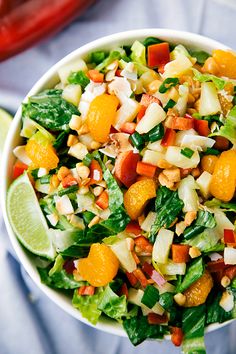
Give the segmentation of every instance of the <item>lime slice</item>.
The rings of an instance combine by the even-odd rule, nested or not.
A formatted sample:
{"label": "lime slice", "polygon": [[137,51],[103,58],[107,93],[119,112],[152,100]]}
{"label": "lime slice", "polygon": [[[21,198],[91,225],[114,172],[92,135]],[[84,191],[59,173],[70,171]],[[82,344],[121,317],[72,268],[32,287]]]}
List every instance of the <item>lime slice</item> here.
{"label": "lime slice", "polygon": [[8,191],[7,198],[7,208],[8,216],[14,232],[20,241],[28,250],[37,255],[45,257],[53,260],[56,254],[50,236],[49,230],[45,218],[39,205],[39,203],[34,190],[26,172],[12,183]]}
{"label": "lime slice", "polygon": [[0,108],[0,144],[0,155],[1,155],[4,145],[5,140],[13,117],[8,113],[2,109]]}

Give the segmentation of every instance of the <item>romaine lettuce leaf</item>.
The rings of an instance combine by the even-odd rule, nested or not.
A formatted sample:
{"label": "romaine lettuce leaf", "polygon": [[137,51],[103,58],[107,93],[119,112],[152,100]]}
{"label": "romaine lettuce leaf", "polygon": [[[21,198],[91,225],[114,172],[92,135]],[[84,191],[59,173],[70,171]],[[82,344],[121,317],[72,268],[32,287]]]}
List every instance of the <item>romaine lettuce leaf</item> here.
{"label": "romaine lettuce leaf", "polygon": [[222,90],[226,84],[227,82],[225,80],[213,75],[209,74],[203,74],[201,73],[197,70],[193,68],[194,75],[194,79],[200,82],[205,82],[212,81],[218,90]]}
{"label": "romaine lettuce leaf", "polygon": [[209,137],[214,136],[221,136],[226,138],[231,141],[232,144],[236,145],[236,106],[234,106],[226,118],[224,125],[221,126],[220,130],[209,135]]}
{"label": "romaine lettuce leaf", "polygon": [[131,54],[130,56],[133,61],[141,64],[142,65],[146,66],[146,47],[140,42],[136,40],[133,44],[131,48]]}
{"label": "romaine lettuce leaf", "polygon": [[185,275],[182,281],[178,286],[176,290],[177,293],[185,291],[188,287],[202,276],[204,271],[204,265],[202,257],[200,257],[193,261],[188,267]]}
{"label": "romaine lettuce leaf", "polygon": [[119,297],[111,288],[109,284],[106,287],[98,304],[98,309],[105,313],[108,316],[115,319],[120,319],[127,314],[127,302],[125,294]]}
{"label": "romaine lettuce leaf", "polygon": [[206,354],[206,350],[204,341],[204,337],[198,337],[200,338],[184,339],[182,346],[182,354]]}
{"label": "romaine lettuce leaf", "polygon": [[69,130],[69,122],[73,114],[80,115],[80,113],[76,107],[72,104],[63,99],[61,95],[63,90],[49,89],[51,90],[46,90],[36,95],[29,97],[28,103],[23,104],[23,108],[22,113],[23,117],[28,117],[38,123],[45,128],[54,131],[65,131]]}
{"label": "romaine lettuce leaf", "polygon": [[206,315],[206,305],[205,304],[198,306],[184,309],[183,311],[182,324],[182,328],[185,335],[185,339],[201,338],[204,334],[205,321]]}
{"label": "romaine lettuce leaf", "polygon": [[163,227],[168,228],[175,219],[182,209],[185,204],[180,199],[177,191],[172,191],[165,187],[162,186],[158,189],[155,204],[155,208],[157,215],[154,223],[151,228],[151,231],[149,237],[151,242],[155,242],[157,232]]}
{"label": "romaine lettuce leaf", "polygon": [[219,304],[220,300],[222,296],[222,291],[218,291],[217,293],[212,291],[209,296],[207,302],[207,307],[206,324],[208,325],[212,323],[222,323],[233,318],[232,313],[232,311],[226,312]]}
{"label": "romaine lettuce leaf", "polygon": [[79,295],[77,289],[74,292],[72,303],[75,308],[79,309],[83,317],[87,319],[89,321],[94,325],[96,325],[100,316],[101,316],[102,311],[98,309],[98,305],[100,301],[103,294],[103,290],[101,288],[97,288],[96,292],[94,295],[90,296],[83,296]]}
{"label": "romaine lettuce leaf", "polygon": [[227,203],[223,202],[220,200],[216,198],[212,198],[214,199],[205,202],[204,205],[208,207],[209,208],[220,208],[226,210],[224,211],[232,212],[236,212],[236,203]]}
{"label": "romaine lettuce leaf", "polygon": [[216,222],[214,217],[213,214],[207,211],[200,210],[198,213],[198,215],[196,221],[190,226],[185,229],[183,235],[186,240],[188,240],[192,238],[197,235],[201,234],[204,230],[206,228],[213,228],[216,226]]}
{"label": "romaine lettuce leaf", "polygon": [[49,287],[63,289],[69,290],[70,289],[75,289],[79,287],[85,283],[80,281],[80,282],[76,281],[73,277],[73,275],[69,274],[63,269],[59,271],[54,272],[51,276],[49,274],[50,268],[38,268],[38,270],[41,280],[41,282],[49,286]]}
{"label": "romaine lettuce leaf", "polygon": [[138,315],[137,317],[133,317],[129,319],[125,319],[123,322],[123,326],[126,331],[131,342],[135,346],[141,343],[146,339],[148,338],[152,338],[161,339],[167,332],[168,334],[168,330],[167,326],[155,325],[150,325],[147,320],[147,316]]}

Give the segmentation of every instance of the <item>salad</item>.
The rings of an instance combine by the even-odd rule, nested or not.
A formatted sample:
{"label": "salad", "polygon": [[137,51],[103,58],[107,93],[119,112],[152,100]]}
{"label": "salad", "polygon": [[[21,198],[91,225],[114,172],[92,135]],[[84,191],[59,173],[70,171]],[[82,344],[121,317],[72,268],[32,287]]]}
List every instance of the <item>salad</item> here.
{"label": "salad", "polygon": [[28,102],[22,105],[22,128],[20,134],[25,142],[14,149],[16,160],[13,170],[13,182],[10,186],[7,198],[8,215],[14,231],[23,245],[34,255],[42,282],[71,296],[72,304],[94,326],[103,315],[121,323],[131,341],[135,346],[148,338],[160,339],[169,334],[174,345],[181,346],[184,353],[205,353],[204,330],[209,324],[227,321],[236,317],[236,236],[235,232],[236,140],[236,55],[230,51],[216,50],[209,54],[150,37],[141,42],[137,40],[130,46],[120,46],[108,52],[100,50],[91,53],[86,60],[79,58],[58,69],[58,85],[28,98]]}

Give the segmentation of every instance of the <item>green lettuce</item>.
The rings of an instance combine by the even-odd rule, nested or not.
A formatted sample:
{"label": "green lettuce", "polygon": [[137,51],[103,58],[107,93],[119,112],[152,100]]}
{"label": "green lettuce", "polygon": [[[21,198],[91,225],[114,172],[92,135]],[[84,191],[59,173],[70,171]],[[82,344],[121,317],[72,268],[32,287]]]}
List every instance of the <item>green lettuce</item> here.
{"label": "green lettuce", "polygon": [[120,297],[113,291],[109,284],[108,284],[105,289],[101,297],[100,301],[98,305],[98,309],[105,313],[108,316],[115,319],[120,319],[127,314],[127,302],[125,294]]}
{"label": "green lettuce", "polygon": [[182,323],[182,327],[184,334],[183,353],[188,354],[194,354],[192,353],[201,354],[206,353],[205,349],[204,340],[204,333],[206,314],[206,305],[204,304],[199,306],[185,309],[183,311]]}
{"label": "green lettuce", "polygon": [[204,271],[204,265],[202,257],[200,257],[193,261],[188,267],[185,275],[182,281],[178,286],[176,289],[176,291],[177,293],[185,291],[188,287],[202,276]]}
{"label": "green lettuce", "polygon": [[76,281],[73,277],[73,275],[69,274],[63,269],[59,271],[55,271],[50,275],[49,276],[50,268],[48,267],[46,268],[38,268],[38,270],[41,280],[41,282],[53,288],[64,289],[68,290],[71,289],[75,289],[79,287],[84,284],[84,282],[78,281]]}
{"label": "green lettuce", "polygon": [[220,130],[209,135],[210,137],[213,136],[221,136],[226,138],[231,141],[232,144],[236,145],[236,106],[234,106],[230,112],[229,112],[224,124],[224,125],[221,126]]}
{"label": "green lettuce", "polygon": [[162,186],[158,189],[155,204],[155,210],[157,213],[156,219],[151,227],[151,229],[149,237],[151,242],[154,243],[156,238],[157,233],[162,227],[167,228],[170,226],[177,216],[181,211],[184,205],[183,201],[179,197],[177,191],[172,191],[166,187]]}
{"label": "green lettuce", "polygon": [[146,66],[146,47],[140,42],[136,40],[133,44],[131,48],[131,53],[130,58],[131,56],[132,61],[139,63],[142,65]]}
{"label": "green lettuce", "polygon": [[77,290],[74,291],[73,300],[72,298],[72,303],[75,308],[79,309],[83,317],[85,318],[94,325],[96,325],[102,313],[102,311],[98,309],[98,305],[101,299],[103,294],[103,290],[101,288],[97,288],[96,292],[94,295],[90,296],[83,296],[79,295]]}
{"label": "green lettuce", "polygon": [[201,234],[206,228],[213,228],[216,226],[216,222],[214,217],[213,214],[207,211],[200,210],[198,213],[198,215],[196,221],[190,226],[185,229],[183,235],[186,240],[190,239],[197,235]]}
{"label": "green lettuce", "polygon": [[197,70],[193,68],[194,75],[194,79],[202,83],[203,82],[205,82],[212,81],[218,90],[220,90],[224,89],[225,85],[226,85],[227,81],[216,76],[209,74],[203,74],[201,73]]}
{"label": "green lettuce", "polygon": [[206,201],[204,205],[210,208],[220,208],[226,210],[224,211],[232,212],[236,212],[236,203],[227,203],[223,202],[220,200],[216,198],[211,199],[213,200]]}

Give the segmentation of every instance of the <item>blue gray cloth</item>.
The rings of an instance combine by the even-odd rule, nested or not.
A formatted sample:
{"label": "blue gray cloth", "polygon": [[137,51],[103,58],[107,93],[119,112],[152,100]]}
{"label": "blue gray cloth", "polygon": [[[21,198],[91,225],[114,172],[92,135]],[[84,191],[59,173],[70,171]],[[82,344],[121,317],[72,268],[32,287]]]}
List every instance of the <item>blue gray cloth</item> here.
{"label": "blue gray cloth", "polygon": [[[235,0],[115,0],[100,0],[83,15],[66,28],[63,32],[35,47],[0,64],[0,105],[7,107],[13,111],[22,98],[43,73],[62,57],[83,44],[99,37],[120,31],[138,28],[159,27],[190,31],[208,36],[220,41],[236,49],[235,25],[236,19],[236,11]],[[165,342],[148,341],[136,348],[131,345],[127,339],[104,333],[81,323],[60,309],[39,290],[21,267],[12,250],[0,214],[0,354],[109,354],[180,353],[180,349],[173,347],[171,343]],[[236,354],[236,322],[221,329],[206,335],[207,353],[212,354]]]}

